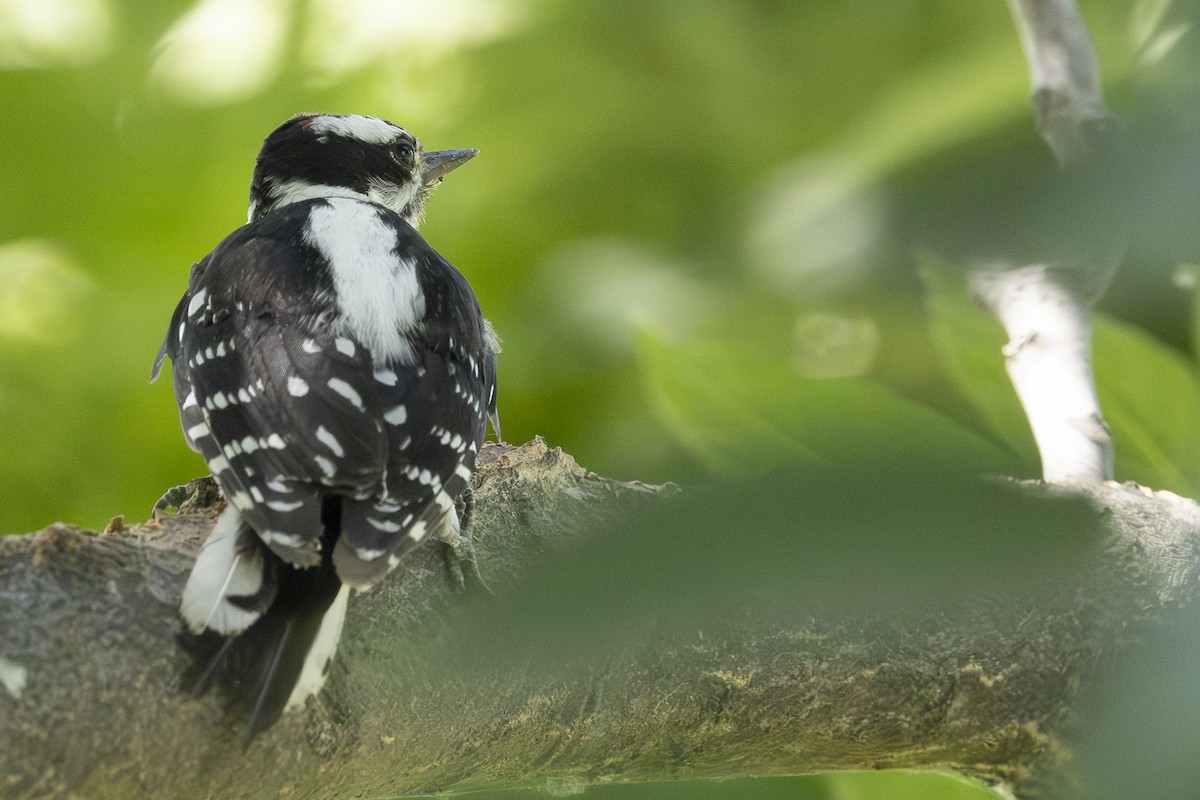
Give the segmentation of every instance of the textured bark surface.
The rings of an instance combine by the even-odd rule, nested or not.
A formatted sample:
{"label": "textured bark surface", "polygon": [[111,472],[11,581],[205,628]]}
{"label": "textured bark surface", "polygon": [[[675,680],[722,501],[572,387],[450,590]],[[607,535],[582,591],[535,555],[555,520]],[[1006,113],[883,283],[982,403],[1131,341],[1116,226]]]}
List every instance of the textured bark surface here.
{"label": "textured bark surface", "polygon": [[[260,737],[244,756],[217,697],[191,698],[176,686],[186,660],[176,645],[178,595],[199,543],[214,519],[212,484],[200,482],[181,515],[103,535],[59,525],[0,541],[0,797],[311,798],[391,797],[483,786],[532,786],[567,791],[590,782],[786,774],[881,767],[950,767],[1029,790],[1059,775],[1068,753],[1060,738],[1078,691],[1097,667],[1099,655],[1119,647],[1131,621],[1192,600],[1197,582],[1200,513],[1193,502],[1111,485],[1087,490],[1099,507],[1095,522],[1108,541],[1100,567],[1046,602],[990,603],[911,620],[847,618],[773,620],[746,614],[690,635],[649,636],[637,647],[540,671],[536,652],[522,665],[473,653],[474,666],[460,669],[465,643],[454,640],[455,623],[486,599],[455,592],[434,546],[414,555],[403,574],[352,600],[343,645],[325,694]],[[522,447],[485,448],[477,478],[476,543],[485,574],[496,585],[571,542],[584,522],[659,499],[653,487],[603,480],[536,440]]]}

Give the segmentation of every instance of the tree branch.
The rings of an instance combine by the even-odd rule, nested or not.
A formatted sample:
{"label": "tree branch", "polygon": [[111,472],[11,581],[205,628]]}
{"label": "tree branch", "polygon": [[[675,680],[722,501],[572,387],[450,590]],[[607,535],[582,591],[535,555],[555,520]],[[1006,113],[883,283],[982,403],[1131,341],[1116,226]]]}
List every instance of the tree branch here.
{"label": "tree branch", "polygon": [[1033,88],[1033,105],[1039,129],[1060,163],[1067,166],[1085,164],[1101,155],[1110,146],[1118,121],[1106,108],[1102,97],[1099,64],[1086,26],[1073,0],[1009,0],[1009,6],[1018,29],[1030,71]]}
{"label": "tree branch", "polygon": [[[1038,261],[1029,265],[992,261],[976,265],[969,279],[975,298],[997,318],[1011,338],[1004,352],[1009,375],[1028,417],[1042,461],[1044,481],[1055,483],[1093,483],[1114,477],[1112,442],[1097,399],[1092,366],[1088,303],[1104,292],[1115,270],[1122,245],[1111,245],[1102,215],[1066,208],[1054,222],[1061,224],[1073,215],[1083,220],[1082,242],[1072,241],[1078,232],[1063,226],[1060,253],[1042,253]],[[1099,208],[1119,135],[1116,118],[1107,111],[1102,98],[1099,66],[1089,34],[1073,0],[1008,0],[1020,35],[1033,83],[1032,101],[1039,130],[1069,177],[1058,182],[1070,188],[1060,200],[1079,209]]]}
{"label": "tree branch", "polygon": [[[1109,531],[1102,557],[1047,601],[978,599],[915,618],[857,613],[794,617],[749,605],[702,627],[668,627],[585,656],[499,653],[487,638],[457,639],[484,610],[503,616],[508,606],[452,593],[434,547],[413,555],[404,572],[352,600],[344,641],[325,695],[264,734],[244,756],[218,698],[181,695],[176,684],[186,659],[177,646],[179,592],[200,540],[213,521],[211,483],[198,481],[182,514],[101,536],[64,525],[0,541],[0,781],[4,797],[321,798],[404,796],[487,786],[541,786],[565,790],[592,782],[784,774],[889,767],[950,767],[1026,791],[1061,775],[1069,755],[1061,739],[1081,684],[1086,687],[1103,655],[1118,650],[1131,622],[1192,601],[1200,578],[1200,512],[1193,503],[1113,486],[1093,487],[1096,532]],[[536,440],[522,447],[486,447],[477,477],[476,534],[480,560],[493,587],[511,585],[532,566],[594,538],[579,538],[579,523],[669,502],[648,486],[603,480]],[[612,603],[633,587],[610,585]]]}

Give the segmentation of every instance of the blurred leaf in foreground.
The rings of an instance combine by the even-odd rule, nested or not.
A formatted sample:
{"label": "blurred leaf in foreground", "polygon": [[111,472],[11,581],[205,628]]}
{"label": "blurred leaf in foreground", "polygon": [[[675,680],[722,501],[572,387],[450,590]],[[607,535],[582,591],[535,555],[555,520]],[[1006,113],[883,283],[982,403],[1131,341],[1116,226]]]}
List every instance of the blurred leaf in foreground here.
{"label": "blurred leaf in foreground", "polygon": [[1200,740],[1200,676],[1195,665],[1200,662],[1200,615],[1194,607],[1180,613],[1173,623],[1156,631],[1137,647],[1127,652],[1120,667],[1106,676],[1107,680],[1084,697],[1079,728],[1084,736],[1077,761],[1083,784],[1076,796],[1090,800],[1190,800],[1200,795],[1200,766],[1197,762],[1197,744]]}
{"label": "blurred leaf in foreground", "polygon": [[1077,572],[1094,548],[1096,515],[1083,499],[1038,497],[1017,486],[971,476],[966,470],[926,463],[923,452],[902,455],[894,450],[853,466],[792,467],[764,475],[679,492],[605,524],[565,551],[549,554],[510,588],[496,587],[501,601],[480,610],[459,634],[489,660],[538,654],[539,662],[603,654],[638,641],[650,631],[681,635],[752,612],[755,619],[795,624],[814,615],[859,613],[905,615],[905,620],[947,611],[979,595],[1019,598]]}

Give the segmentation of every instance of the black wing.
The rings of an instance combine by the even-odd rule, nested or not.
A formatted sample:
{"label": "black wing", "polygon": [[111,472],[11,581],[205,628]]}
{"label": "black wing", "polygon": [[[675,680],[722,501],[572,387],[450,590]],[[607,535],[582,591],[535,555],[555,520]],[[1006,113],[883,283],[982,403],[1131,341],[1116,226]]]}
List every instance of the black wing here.
{"label": "black wing", "polygon": [[394,567],[400,553],[440,525],[469,478],[493,401],[495,363],[478,304],[462,276],[395,215],[385,215],[397,232],[397,254],[415,265],[425,299],[425,317],[411,334],[411,357],[381,362],[341,326],[332,279],[320,256],[304,241],[304,227],[311,202],[287,207],[235,232],[195,268],[167,335],[163,351],[172,358],[175,391],[187,440],[205,459],[232,504],[275,552],[293,564],[307,567],[320,562],[321,500],[330,494],[343,497],[342,532],[334,558],[343,581],[366,585]]}

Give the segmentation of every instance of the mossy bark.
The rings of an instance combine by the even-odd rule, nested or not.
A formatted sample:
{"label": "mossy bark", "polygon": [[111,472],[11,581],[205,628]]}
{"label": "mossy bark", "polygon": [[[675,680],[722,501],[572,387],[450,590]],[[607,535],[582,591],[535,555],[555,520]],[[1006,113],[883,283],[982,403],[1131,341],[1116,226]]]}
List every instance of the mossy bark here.
{"label": "mossy bark", "polygon": [[[1190,601],[1197,583],[1199,513],[1192,502],[1115,486],[1088,488],[1109,542],[1101,574],[1084,576],[1055,600],[1018,606],[988,603],[900,623],[893,619],[799,619],[786,623],[750,614],[686,635],[649,636],[636,647],[541,670],[500,660],[493,668],[460,668],[462,644],[445,635],[482,600],[454,590],[435,546],[414,554],[403,571],[353,601],[337,663],[322,698],[280,722],[243,753],[218,696],[191,697],[178,689],[187,658],[177,645],[179,592],[198,546],[215,517],[212,483],[201,480],[179,515],[101,535],[62,525],[0,542],[0,797],[255,798],[400,797],[484,786],[536,786],[567,790],[593,782],[766,775],[893,767],[949,767],[1027,791],[1059,776],[1069,755],[1060,737],[1080,688],[1125,635],[1131,618]],[[571,458],[537,440],[522,447],[486,447],[477,473],[475,535],[481,563],[492,582],[517,573],[580,530],[580,523],[659,498],[655,487],[606,480],[579,468]]]}

